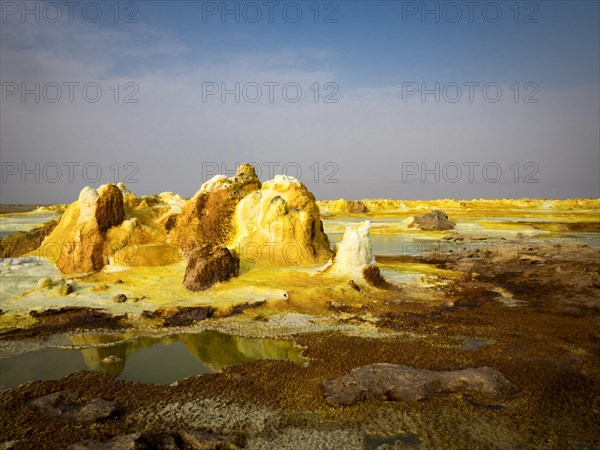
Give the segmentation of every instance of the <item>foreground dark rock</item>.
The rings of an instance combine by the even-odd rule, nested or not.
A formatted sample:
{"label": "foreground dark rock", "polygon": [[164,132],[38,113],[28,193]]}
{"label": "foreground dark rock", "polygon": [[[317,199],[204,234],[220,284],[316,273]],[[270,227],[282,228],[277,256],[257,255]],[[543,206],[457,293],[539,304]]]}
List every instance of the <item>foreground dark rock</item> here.
{"label": "foreground dark rock", "polygon": [[125,294],[121,293],[114,296],[112,300],[113,300],[114,303],[123,303],[127,301],[127,297]]}
{"label": "foreground dark rock", "polygon": [[438,230],[450,230],[455,228],[455,223],[450,221],[447,214],[440,210],[433,210],[431,212],[413,217],[413,222],[408,226],[412,228],[416,228],[427,231]]}
{"label": "foreground dark rock", "polygon": [[100,398],[96,398],[86,403],[75,403],[80,394],[76,392],[66,390],[53,393],[31,400],[29,404],[39,409],[42,413],[48,417],[69,419],[84,422],[92,422],[109,417],[114,414],[117,410],[114,403]]}
{"label": "foreground dark rock", "polygon": [[188,290],[195,291],[202,291],[208,289],[215,283],[225,281],[233,277],[237,277],[239,273],[239,265],[240,261],[238,256],[231,253],[227,247],[223,246],[215,246],[206,244],[192,251],[185,273],[183,283]]}
{"label": "foreground dark rock", "polygon": [[267,304],[266,300],[261,301],[251,302],[245,302],[232,306],[230,310],[228,315],[234,315],[241,314],[246,310],[259,308]]}
{"label": "foreground dark rock", "polygon": [[476,391],[487,397],[495,399],[517,392],[517,388],[498,371],[489,367],[471,368],[462,370],[441,372],[416,369],[408,366],[380,363],[354,369],[348,374],[332,380],[327,380],[323,383],[325,399],[329,403],[336,406],[353,404],[359,401],[374,399],[398,401],[412,401],[424,399],[434,396],[462,391]]}

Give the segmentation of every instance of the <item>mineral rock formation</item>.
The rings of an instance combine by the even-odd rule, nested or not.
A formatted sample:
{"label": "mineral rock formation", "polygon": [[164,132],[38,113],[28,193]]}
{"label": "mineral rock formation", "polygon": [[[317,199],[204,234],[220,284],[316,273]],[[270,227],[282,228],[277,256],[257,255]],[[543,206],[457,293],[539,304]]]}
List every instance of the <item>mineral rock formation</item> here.
{"label": "mineral rock formation", "polygon": [[47,257],[64,273],[85,273],[99,271],[108,263],[114,269],[139,266],[155,266],[172,264],[182,260],[182,254],[177,247],[167,242],[167,235],[158,217],[165,209],[170,209],[170,205],[161,205],[159,196],[143,197],[141,202],[121,184],[117,186],[109,184],[101,187],[97,190],[87,187],[82,190],[78,200],[69,206],[52,232],[43,242],[39,250],[40,255]]}
{"label": "mineral rock formation", "polygon": [[23,232],[19,232],[6,236],[0,240],[0,258],[19,257],[33,251],[39,247],[43,241],[45,237],[53,231],[57,224],[57,220],[50,220],[44,224],[29,231]]}
{"label": "mineral rock formation", "polygon": [[109,259],[110,264],[115,267],[127,267],[150,266],[162,266],[176,263],[182,259],[181,251],[176,247],[170,244],[131,244],[123,247],[115,252]]}
{"label": "mineral rock formation", "polygon": [[320,202],[318,203],[323,206],[325,213],[336,214],[342,214],[346,213],[351,214],[359,214],[369,212],[367,205],[361,200],[352,200],[338,199],[340,200]]}
{"label": "mineral rock formation", "polygon": [[144,219],[144,223],[137,217],[126,220],[119,226],[111,228],[106,234],[105,251],[109,256],[109,264],[115,268],[124,267],[149,266],[158,266],[171,264],[180,261],[182,257],[180,250],[172,244],[166,243],[167,236],[162,226],[155,222],[155,217],[148,215],[155,210],[151,207],[146,206],[131,212]]}
{"label": "mineral rock formation", "polygon": [[349,212],[355,214],[362,213],[366,213],[368,212],[368,208],[366,207],[365,203],[359,200],[355,201],[348,201],[348,206]]}
{"label": "mineral rock formation", "polygon": [[233,238],[235,231],[232,219],[237,205],[245,196],[261,188],[261,184],[256,174],[253,166],[246,164],[239,167],[234,178],[228,178],[223,175],[217,175],[202,185],[201,189],[184,205],[181,214],[177,215],[174,223],[169,224],[170,230],[170,241],[186,253],[190,254],[194,248],[201,244],[225,245]]}
{"label": "mineral rock formation", "polygon": [[427,231],[436,230],[449,230],[455,228],[455,223],[448,220],[448,215],[440,210],[434,210],[425,214],[413,217],[412,223],[408,224],[410,228],[416,228]]}
{"label": "mineral rock formation", "polygon": [[54,284],[53,280],[49,277],[44,277],[40,279],[39,279],[36,285],[37,290],[38,289],[48,289],[53,288]]}
{"label": "mineral rock formation", "polygon": [[43,255],[55,260],[56,266],[64,273],[82,273],[98,271],[107,263],[107,257],[105,247],[106,234],[109,229],[122,223],[125,217],[122,193],[118,187],[111,184],[101,186],[98,190],[87,187],[82,190],[77,201],[69,206],[52,232],[42,243]]}
{"label": "mineral rock formation", "polygon": [[94,215],[98,228],[101,233],[105,233],[110,228],[121,224],[125,217],[122,191],[117,186],[109,184],[99,188],[97,199],[95,203]]}
{"label": "mineral rock formation", "polygon": [[370,239],[370,221],[365,221],[353,227],[348,227],[344,234],[342,241],[335,245],[332,263],[328,270],[334,273],[347,274],[362,277],[362,271],[364,267],[375,262],[372,250],[372,245]]}
{"label": "mineral rock formation", "polygon": [[137,198],[135,194],[133,192],[126,188],[126,186],[122,183],[118,183],[117,186],[121,192],[123,197],[123,203],[125,207],[134,208],[137,204]]}
{"label": "mineral rock formation", "polygon": [[428,398],[432,396],[461,391],[476,391],[489,398],[496,399],[516,392],[517,388],[498,371],[489,367],[472,368],[453,371],[440,371],[420,370],[408,366],[380,363],[353,369],[350,373],[335,379],[323,381],[324,395],[327,402],[333,405],[349,405],[363,400],[372,399],[399,401],[414,401]]}
{"label": "mineral rock formation", "polygon": [[225,281],[239,275],[239,258],[226,247],[222,246],[214,246],[207,243],[192,251],[185,273],[183,283],[188,290],[195,291],[202,291],[207,289],[217,282]]}
{"label": "mineral rock formation", "polygon": [[324,232],[319,210],[314,197],[302,182],[291,177],[278,175],[272,180],[265,182],[260,190],[245,197],[238,205],[235,211],[234,222],[236,229],[236,234],[232,245],[240,255],[242,260],[263,264],[286,265],[304,265],[327,261],[331,255],[330,244],[327,236]]}
{"label": "mineral rock formation", "polygon": [[[324,232],[318,207],[313,196],[299,180],[280,176],[262,186],[252,166],[246,164],[240,167],[232,178],[219,175],[204,183],[199,191],[186,203],[177,194],[166,193],[138,198],[123,185],[104,185],[97,190],[87,187],[82,190],[77,201],[69,205],[55,229],[44,240],[40,249],[63,273],[88,273],[98,271],[108,264],[111,271],[130,267],[167,265],[179,262],[185,255],[190,256],[203,245],[226,246],[239,252],[249,261],[282,265],[311,264],[327,261],[331,254],[327,237]],[[221,278],[217,275],[212,281],[199,283],[204,289]],[[237,269],[225,272],[237,275]],[[205,262],[207,266],[213,265],[213,260]]]}

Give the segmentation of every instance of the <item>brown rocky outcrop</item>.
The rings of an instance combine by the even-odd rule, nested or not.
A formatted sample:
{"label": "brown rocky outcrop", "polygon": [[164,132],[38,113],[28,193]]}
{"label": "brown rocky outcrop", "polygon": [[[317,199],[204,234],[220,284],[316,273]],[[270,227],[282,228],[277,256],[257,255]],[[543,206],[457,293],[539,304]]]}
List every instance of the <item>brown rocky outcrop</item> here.
{"label": "brown rocky outcrop", "polygon": [[115,185],[108,184],[102,186],[97,190],[87,187],[82,190],[77,201],[69,206],[52,232],[42,243],[41,250],[44,256],[52,260],[63,273],[84,273],[98,271],[107,263],[107,252],[105,248],[106,234],[110,228],[121,224],[125,216],[122,193]]}
{"label": "brown rocky outcrop", "polygon": [[430,212],[413,217],[413,222],[408,226],[411,228],[416,228],[427,231],[438,230],[449,230],[455,228],[455,223],[449,220],[447,214],[440,210],[434,210]]}
{"label": "brown rocky outcrop", "polygon": [[325,400],[332,405],[348,405],[364,400],[373,399],[399,401],[412,401],[426,399],[433,396],[448,394],[453,392],[468,391],[478,392],[489,398],[496,399],[509,395],[517,391],[516,386],[506,379],[502,373],[490,367],[471,368],[453,371],[440,371],[422,370],[407,366],[379,363],[353,369],[350,373],[332,380],[326,380],[323,384]]}
{"label": "brown rocky outcrop", "polygon": [[208,289],[215,283],[225,281],[233,277],[237,277],[239,273],[239,259],[237,255],[224,246],[217,246],[208,244],[204,244],[192,251],[185,273],[183,283],[188,290],[195,291],[202,291]]}
{"label": "brown rocky outcrop", "polygon": [[202,185],[201,189],[183,206],[181,214],[177,215],[175,219],[170,219],[167,229],[169,233],[170,241],[188,254],[198,245],[205,244],[224,245],[234,236],[235,232],[234,224],[232,219],[237,205],[245,196],[261,188],[261,183],[256,174],[254,167],[248,164],[244,164],[237,169],[235,177],[229,178],[223,175],[217,175]]}
{"label": "brown rocky outcrop", "polygon": [[368,209],[364,202],[360,200],[351,201],[353,200],[349,201],[348,202],[348,212],[354,214],[358,214],[367,213]]}
{"label": "brown rocky outcrop", "polygon": [[125,217],[123,198],[121,190],[116,186],[112,184],[107,184],[104,189],[99,190],[99,195],[96,202],[95,213],[95,220],[98,225],[99,233],[104,233],[110,228],[121,224]]}

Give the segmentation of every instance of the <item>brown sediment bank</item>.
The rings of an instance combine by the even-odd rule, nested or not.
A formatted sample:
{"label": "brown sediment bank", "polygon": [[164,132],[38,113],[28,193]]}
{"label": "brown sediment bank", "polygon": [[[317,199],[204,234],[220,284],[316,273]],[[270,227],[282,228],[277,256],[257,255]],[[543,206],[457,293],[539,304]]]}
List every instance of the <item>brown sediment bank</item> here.
{"label": "brown sediment bank", "polygon": [[36,323],[28,327],[11,329],[0,334],[0,341],[30,339],[45,339],[53,334],[85,329],[90,330],[113,330],[125,328],[129,326],[125,323],[125,316],[115,316],[101,309],[84,307],[63,307],[65,308],[43,310],[42,312],[32,311],[28,314]]}

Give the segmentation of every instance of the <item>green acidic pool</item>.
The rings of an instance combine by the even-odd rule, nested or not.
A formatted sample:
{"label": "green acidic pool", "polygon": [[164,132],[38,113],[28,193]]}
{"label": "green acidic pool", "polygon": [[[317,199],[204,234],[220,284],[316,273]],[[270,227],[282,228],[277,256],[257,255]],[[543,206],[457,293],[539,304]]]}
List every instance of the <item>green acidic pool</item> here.
{"label": "green acidic pool", "polygon": [[186,377],[219,371],[224,367],[262,359],[272,359],[289,360],[302,365],[306,361],[301,355],[302,349],[289,340],[239,337],[215,331],[205,331],[201,333],[183,333],[158,337],[143,336],[124,341],[117,336],[105,335],[85,339],[92,344],[84,348],[48,348],[19,355],[0,358],[0,387],[5,388],[15,387],[27,381],[57,379],[79,370],[103,370],[120,379],[158,384],[170,384]]}

